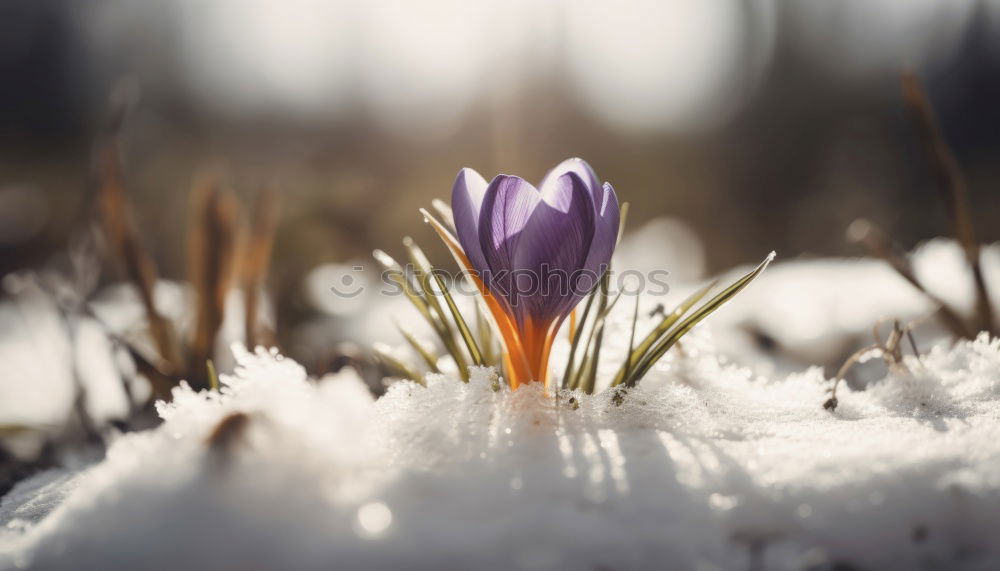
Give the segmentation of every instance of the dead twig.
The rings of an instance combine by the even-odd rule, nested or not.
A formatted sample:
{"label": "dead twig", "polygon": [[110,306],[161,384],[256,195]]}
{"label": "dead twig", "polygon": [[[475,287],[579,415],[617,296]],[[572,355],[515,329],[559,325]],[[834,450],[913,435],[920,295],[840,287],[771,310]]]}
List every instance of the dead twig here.
{"label": "dead twig", "polygon": [[857,351],[847,358],[838,371],[832,386],[828,391],[831,396],[823,403],[823,408],[835,412],[838,402],[836,393],[841,381],[845,379],[847,372],[855,365],[874,352],[882,358],[889,370],[895,374],[905,374],[910,373],[905,364],[902,344],[904,339],[908,339],[913,354],[919,358],[920,354],[911,331],[927,317],[923,317],[902,326],[898,320],[893,320],[892,327],[884,342],[880,335],[880,327],[885,319],[880,319],[873,325],[872,334],[875,343]]}
{"label": "dead twig", "polygon": [[956,158],[944,138],[935,113],[920,79],[916,74],[907,72],[902,75],[902,88],[904,101],[919,130],[922,141],[949,216],[956,237],[963,249],[974,279],[976,295],[975,313],[976,317],[975,331],[994,331],[993,312],[980,262],[980,247],[972,219],[966,181]]}
{"label": "dead twig", "polygon": [[943,324],[957,337],[972,339],[974,335],[958,312],[943,300],[925,288],[916,276],[909,261],[883,232],[866,219],[861,218],[854,221],[847,230],[848,239],[862,243],[873,256],[883,260],[903,278],[925,296],[931,303],[937,307],[939,316]]}

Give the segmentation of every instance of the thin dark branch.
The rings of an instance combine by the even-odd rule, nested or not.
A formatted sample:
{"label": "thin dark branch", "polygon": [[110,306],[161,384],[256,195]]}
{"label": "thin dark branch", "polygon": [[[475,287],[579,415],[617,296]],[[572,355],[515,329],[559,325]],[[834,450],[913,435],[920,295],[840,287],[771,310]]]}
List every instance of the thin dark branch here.
{"label": "thin dark branch", "polygon": [[963,248],[967,262],[972,270],[976,293],[976,331],[993,331],[993,313],[980,262],[980,248],[973,224],[966,181],[956,158],[945,140],[933,108],[919,77],[911,72],[902,75],[902,90],[905,103],[919,130],[922,141],[949,216],[956,237]]}
{"label": "thin dark branch", "polygon": [[858,219],[851,224],[847,233],[850,240],[862,243],[873,256],[883,260],[904,279],[919,291],[930,301],[939,308],[938,313],[943,324],[956,336],[962,338],[974,338],[974,333],[970,331],[966,324],[957,311],[946,303],[940,298],[926,289],[916,276],[908,260],[882,231],[865,219]]}

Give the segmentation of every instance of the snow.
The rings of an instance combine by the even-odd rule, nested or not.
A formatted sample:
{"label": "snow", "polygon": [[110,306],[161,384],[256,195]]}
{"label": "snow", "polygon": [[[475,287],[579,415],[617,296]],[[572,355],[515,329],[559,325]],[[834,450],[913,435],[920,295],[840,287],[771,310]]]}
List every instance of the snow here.
{"label": "snow", "polygon": [[[711,316],[705,325],[712,331],[719,352],[766,375],[787,374],[814,364],[826,365],[831,376],[852,352],[873,342],[871,329],[878,319],[898,319],[903,324],[926,317],[935,309],[925,297],[898,275],[884,261],[868,258],[830,258],[782,260],[780,254],[778,260],[735,300]],[[961,248],[952,240],[939,238],[928,241],[915,249],[910,258],[915,273],[928,290],[957,309],[962,315],[970,315],[974,302],[973,282]],[[1000,244],[983,245],[981,253],[984,276],[995,308],[1000,306]],[[934,318],[924,321],[913,331],[922,349],[948,336]],[[696,288],[698,284],[670,283],[674,287],[668,307]],[[722,282],[734,279],[748,267],[729,272]],[[760,336],[766,337],[771,342],[761,347]]]}
{"label": "snow", "polygon": [[73,395],[69,371],[72,352],[64,325],[55,306],[39,293],[31,292],[14,301],[0,301],[0,353],[5,369],[4,382],[0,382],[0,418],[9,423],[35,422],[44,425],[59,421],[68,413]]}
{"label": "snow", "polygon": [[[133,382],[132,388],[139,399],[149,393],[148,386],[135,384],[134,371],[120,349],[112,343],[109,332],[126,339],[155,354],[145,333],[145,317],[138,297],[130,286],[113,285],[99,293],[91,305],[95,317],[61,312],[52,295],[39,286],[35,275],[7,275],[3,283],[10,297],[0,302],[0,360],[4,365],[0,378],[0,423],[24,424],[51,433],[57,432],[67,420],[78,387],[83,388],[87,412],[99,423],[125,416],[129,406],[122,385],[123,381]],[[177,319],[185,301],[183,288],[169,282],[160,282],[156,290],[157,304],[170,319]]]}
{"label": "snow", "polygon": [[[0,361],[3,365],[0,375],[0,425],[16,425],[27,429],[0,440],[0,448],[19,458],[26,459],[36,457],[48,438],[60,434],[68,420],[78,390],[82,390],[85,398],[84,405],[91,416],[99,422],[121,417],[127,409],[120,377],[115,366],[116,352],[93,319],[84,317],[67,319],[48,295],[32,283],[18,283],[17,294],[0,302]],[[7,279],[5,285],[17,280]]]}
{"label": "snow", "polygon": [[[52,294],[39,285],[40,276],[28,273],[7,275],[2,283],[9,298],[0,300],[0,362],[5,363],[0,375],[0,425],[14,425],[30,429],[0,439],[0,447],[21,459],[29,460],[37,456],[47,440],[77,427],[70,425],[73,401],[82,392],[84,409],[99,428],[109,421],[127,417],[132,407],[123,385],[127,383],[135,402],[145,402],[151,391],[149,385],[137,372],[129,355],[111,337],[124,339],[146,354],[155,355],[156,351],[148,334],[144,309],[134,288],[127,284],[114,284],[100,291],[88,304],[93,315],[61,311]],[[189,336],[193,321],[191,291],[179,284],[161,279],[155,290],[157,307],[183,337]],[[244,336],[242,291],[232,290],[226,300],[226,314],[219,333],[216,366],[221,370],[231,369],[233,364],[228,347],[231,342]],[[271,305],[262,302],[260,309],[262,322],[273,322]]]}
{"label": "snow", "polygon": [[[494,392],[495,372],[478,368],[468,385],[448,376],[430,376],[426,387],[400,381],[376,402],[350,368],[318,381],[308,380],[301,366],[275,353],[235,351],[240,366],[219,394],[177,388],[173,403],[158,406],[164,423],[157,429],[120,436],[104,461],[78,473],[47,472],[19,484],[0,505],[0,568],[59,569],[327,569],[331,568],[644,569],[651,564],[678,569],[746,569],[756,557],[769,569],[833,568],[994,569],[1000,559],[1000,341],[985,336],[906,359],[907,372],[886,375],[863,392],[842,386],[835,414],[821,408],[829,382],[818,368],[770,380],[718,357],[708,332],[699,330],[686,346],[625,395],[613,391],[546,397],[538,385]],[[879,359],[862,366],[885,370]]]}
{"label": "snow", "polygon": [[[993,338],[949,343],[932,319],[915,331],[922,357],[908,355],[890,372],[876,350],[852,368],[868,385],[840,385],[836,411],[823,410],[831,375],[847,355],[871,342],[871,326],[882,316],[907,322],[927,314],[928,302],[880,261],[865,259],[778,260],[757,281],[685,338],[633,390],[547,396],[534,384],[510,393],[491,369],[476,369],[468,385],[456,379],[452,362],[422,385],[405,381],[394,384],[376,401],[353,369],[315,380],[295,362],[272,351],[234,349],[235,374],[222,376],[222,392],[196,392],[184,385],[156,409],[165,422],[155,429],[116,436],[103,461],[81,465],[81,457],[22,481],[0,500],[0,570],[13,569],[435,569],[746,569],[995,569],[1000,567],[1000,342]],[[0,423],[19,422],[56,431],[68,414],[77,381],[85,387],[86,406],[96,419],[114,418],[122,410],[121,365],[96,320],[64,320],[50,299],[29,289],[0,304]],[[621,245],[620,268],[671,268],[669,294],[641,298],[639,334],[659,319],[648,312],[661,301],[669,308],[699,285],[703,266],[702,250],[648,248],[666,235],[683,238],[685,229],[661,221]],[[950,240],[933,240],[913,253],[915,271],[934,293],[966,313],[972,308],[972,289],[960,249]],[[326,309],[349,327],[337,333],[366,346],[382,341],[410,354],[391,326],[396,318],[423,340],[430,334],[402,297],[377,299],[349,316]],[[111,288],[99,294],[93,310],[112,331],[142,344],[142,309],[128,288]],[[598,378],[606,385],[626,353],[634,300],[625,296],[609,317]],[[185,288],[165,282],[157,287],[157,302],[181,332],[191,325]],[[987,284],[1000,284],[1000,245],[983,248]],[[564,333],[553,346],[552,373],[559,378],[569,346]],[[225,324],[219,342],[240,337],[239,315]],[[331,341],[312,328],[302,334],[322,349]],[[312,287],[320,297],[325,274],[317,274]],[[770,348],[754,340],[760,334],[774,341]],[[14,450],[27,455],[41,440]],[[237,291],[227,303],[240,311]],[[341,277],[354,269],[332,268]]]}

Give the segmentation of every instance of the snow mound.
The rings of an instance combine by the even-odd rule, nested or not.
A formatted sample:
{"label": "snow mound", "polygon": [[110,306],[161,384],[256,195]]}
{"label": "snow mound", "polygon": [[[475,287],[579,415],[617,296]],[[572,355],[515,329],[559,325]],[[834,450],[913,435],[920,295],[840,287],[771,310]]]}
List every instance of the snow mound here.
{"label": "snow mound", "polygon": [[77,475],[46,473],[20,484],[0,505],[0,567],[35,569],[554,569],[724,569],[762,566],[771,569],[996,569],[1000,556],[1000,341],[983,336],[906,361],[907,373],[890,374],[863,392],[841,387],[836,414],[822,409],[827,381],[818,367],[780,379],[757,378],[748,369],[725,364],[693,343],[632,390],[546,396],[538,385],[500,391],[494,371],[476,368],[468,385],[446,376],[429,377],[426,387],[401,381],[375,402],[350,371],[313,382],[294,362],[266,351],[236,352],[240,366],[218,394],[179,388],[172,404],[159,407],[165,423],[155,430],[124,436],[113,445],[106,460]]}

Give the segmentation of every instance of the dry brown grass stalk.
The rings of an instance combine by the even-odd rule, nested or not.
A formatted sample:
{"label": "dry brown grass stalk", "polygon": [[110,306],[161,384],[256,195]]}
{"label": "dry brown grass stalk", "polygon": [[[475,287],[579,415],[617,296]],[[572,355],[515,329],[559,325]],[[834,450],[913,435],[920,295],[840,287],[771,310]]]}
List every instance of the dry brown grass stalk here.
{"label": "dry brown grass stalk", "polygon": [[243,256],[242,265],[242,283],[244,296],[245,322],[245,341],[247,346],[252,348],[259,344],[274,345],[274,337],[273,332],[262,330],[259,321],[259,305],[260,296],[269,268],[279,214],[277,195],[273,190],[267,189],[259,196],[254,205],[250,233]]}
{"label": "dry brown grass stalk", "polygon": [[150,335],[159,354],[159,374],[168,376],[178,373],[183,367],[180,351],[172,324],[156,308],[154,292],[158,277],[157,269],[151,255],[145,247],[135,227],[129,203],[117,144],[113,140],[98,152],[95,168],[96,172],[96,201],[102,228],[109,251],[117,265],[136,288],[147,317]]}
{"label": "dry brown grass stalk", "polygon": [[239,204],[232,192],[223,188],[215,179],[204,179],[196,185],[192,195],[194,207],[191,228],[188,235],[188,270],[189,280],[197,296],[195,329],[190,348],[187,372],[189,381],[195,388],[208,388],[207,361],[212,358],[216,337],[224,317],[226,295],[231,287],[237,256],[237,236],[239,220]]}

